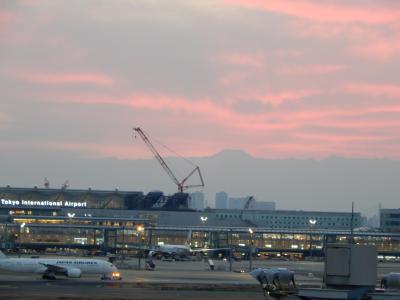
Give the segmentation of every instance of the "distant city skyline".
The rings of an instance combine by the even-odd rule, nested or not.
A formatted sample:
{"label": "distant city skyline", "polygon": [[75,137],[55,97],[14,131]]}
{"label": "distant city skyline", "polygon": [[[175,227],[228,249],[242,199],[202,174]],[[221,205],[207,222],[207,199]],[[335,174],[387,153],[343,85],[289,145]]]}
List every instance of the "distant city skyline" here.
{"label": "distant city skyline", "polygon": [[[255,158],[239,151],[224,151],[214,156],[193,159],[194,163],[200,166],[205,180],[205,189],[188,190],[191,192],[202,191],[209,205],[213,208],[216,192],[226,191],[229,197],[239,197],[245,195],[252,195],[261,201],[274,201],[277,209],[351,212],[351,202],[354,201],[356,210],[370,216],[377,214],[379,203],[384,208],[398,208],[400,189],[397,178],[400,178],[400,162],[395,160],[331,158],[322,160],[302,160],[298,159],[274,160]],[[139,160],[130,160],[83,158],[63,152],[58,155],[32,151],[30,156],[26,156],[24,151],[11,153],[6,153],[0,149],[0,164],[5,172],[0,172],[0,186],[9,184],[14,187],[23,187],[44,186],[44,178],[48,179],[51,188],[60,188],[68,178],[70,188],[102,189],[151,192],[157,189],[168,195],[177,192],[177,188],[155,159]],[[183,159],[167,159],[173,169],[180,169]]]}
{"label": "distant city skyline", "polygon": [[201,191],[195,192],[189,192],[190,198],[189,203],[189,207],[193,209],[199,210],[203,210],[208,207],[212,208],[223,209],[247,209],[251,210],[255,209],[266,210],[275,210],[276,203],[272,201],[260,201],[253,197],[252,198],[251,204],[246,207],[246,203],[249,199],[250,196],[233,197],[229,197],[227,193],[223,191],[217,192],[214,199],[209,199],[205,198],[205,194]]}

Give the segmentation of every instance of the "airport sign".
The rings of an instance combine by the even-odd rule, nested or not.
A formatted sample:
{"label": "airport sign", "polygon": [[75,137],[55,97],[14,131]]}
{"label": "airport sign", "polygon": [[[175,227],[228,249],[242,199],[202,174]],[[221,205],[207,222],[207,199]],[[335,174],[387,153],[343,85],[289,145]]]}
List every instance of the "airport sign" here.
{"label": "airport sign", "polygon": [[73,201],[66,201],[60,200],[60,201],[38,200],[19,200],[3,199],[4,198],[0,199],[0,205],[10,207],[10,206],[14,207],[25,206],[47,207],[58,207],[62,208],[66,207],[71,208],[86,208],[87,206],[87,202]]}

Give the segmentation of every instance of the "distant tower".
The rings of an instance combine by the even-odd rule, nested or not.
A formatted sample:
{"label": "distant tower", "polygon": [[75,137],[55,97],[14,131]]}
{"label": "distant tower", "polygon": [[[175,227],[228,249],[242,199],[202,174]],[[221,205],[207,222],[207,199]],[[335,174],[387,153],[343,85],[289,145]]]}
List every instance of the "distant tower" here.
{"label": "distant tower", "polygon": [[62,184],[61,188],[64,189],[65,189],[69,188],[70,184],[69,180],[68,179]]}
{"label": "distant tower", "polygon": [[203,192],[196,192],[190,194],[189,207],[196,210],[204,210],[205,203],[204,194]]}
{"label": "distant tower", "polygon": [[215,204],[215,208],[220,209],[227,209],[228,207],[228,194],[225,192],[218,192],[217,194],[216,192]]}
{"label": "distant tower", "polygon": [[47,176],[44,180],[44,186],[47,190],[50,186],[50,183],[48,179],[47,180]]}

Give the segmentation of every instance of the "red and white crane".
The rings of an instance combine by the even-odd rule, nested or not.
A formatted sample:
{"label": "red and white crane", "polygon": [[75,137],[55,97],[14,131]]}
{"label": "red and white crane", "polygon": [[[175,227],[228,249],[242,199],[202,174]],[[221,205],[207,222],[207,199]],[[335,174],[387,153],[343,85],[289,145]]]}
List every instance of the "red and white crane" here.
{"label": "red and white crane", "polygon": [[[186,177],[179,181],[175,175],[162,157],[146,135],[141,128],[138,127],[133,129],[142,139],[148,147],[162,167],[172,180],[177,186],[179,192],[182,192],[189,188],[198,187],[204,187],[204,182],[199,166],[195,166],[195,167]],[[196,173],[198,174],[200,180],[200,184],[185,184],[191,176]]]}

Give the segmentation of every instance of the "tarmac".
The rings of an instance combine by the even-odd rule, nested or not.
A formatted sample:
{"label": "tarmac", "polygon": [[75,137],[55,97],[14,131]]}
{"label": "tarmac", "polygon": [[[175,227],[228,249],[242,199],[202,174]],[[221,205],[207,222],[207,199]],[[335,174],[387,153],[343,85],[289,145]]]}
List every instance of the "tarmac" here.
{"label": "tarmac", "polygon": [[[0,271],[0,299],[27,299],[31,300],[42,299],[109,299],[120,300],[125,299],[152,300],[160,299],[165,300],[179,300],[183,299],[200,300],[216,299],[233,300],[237,299],[256,300],[265,299],[260,286],[247,272],[249,268],[249,261],[234,262],[232,266],[232,272],[229,271],[229,263],[222,261],[214,261],[214,270],[210,270],[209,266],[206,262],[190,261],[154,261],[156,266],[154,271],[145,270],[142,260],[141,270],[138,269],[138,262],[135,258],[118,264],[123,277],[122,281],[102,281],[99,275],[84,275],[78,279],[60,277],[55,280],[43,280],[40,276],[33,274],[23,274]],[[264,268],[279,267],[288,268],[295,272],[295,278],[298,285],[310,287],[320,287],[322,283],[323,269],[323,263],[314,261],[255,260],[252,264],[252,268]],[[378,266],[378,278],[390,272],[400,272],[400,264],[394,263],[383,263]]]}

